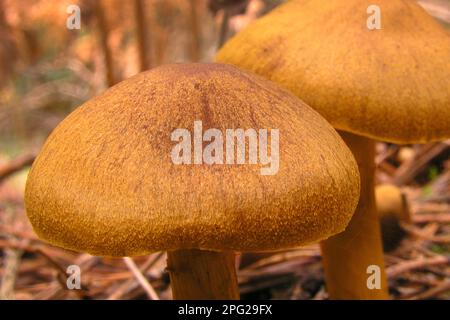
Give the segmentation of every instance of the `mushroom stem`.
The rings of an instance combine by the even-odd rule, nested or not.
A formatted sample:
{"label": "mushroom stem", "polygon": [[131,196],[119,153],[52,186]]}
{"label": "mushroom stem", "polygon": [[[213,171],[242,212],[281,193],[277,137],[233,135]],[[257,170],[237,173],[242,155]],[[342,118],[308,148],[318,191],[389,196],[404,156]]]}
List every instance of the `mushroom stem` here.
{"label": "mushroom stem", "polygon": [[[355,213],[345,231],[322,242],[321,246],[325,273],[326,284],[330,299],[388,299],[389,297],[384,265],[380,226],[375,206],[374,183],[375,163],[374,165],[375,145],[373,140],[349,133],[339,132],[353,153],[358,164],[361,182],[360,199]],[[368,267],[374,265],[379,267],[379,274],[373,269]],[[370,285],[376,285],[377,279],[381,289],[374,288]]]}
{"label": "mushroom stem", "polygon": [[235,268],[235,254],[232,252],[216,252],[193,249],[186,250],[168,251],[168,257],[167,264],[170,275],[172,291],[174,299],[193,300],[235,300],[239,299],[239,293],[236,273]]}

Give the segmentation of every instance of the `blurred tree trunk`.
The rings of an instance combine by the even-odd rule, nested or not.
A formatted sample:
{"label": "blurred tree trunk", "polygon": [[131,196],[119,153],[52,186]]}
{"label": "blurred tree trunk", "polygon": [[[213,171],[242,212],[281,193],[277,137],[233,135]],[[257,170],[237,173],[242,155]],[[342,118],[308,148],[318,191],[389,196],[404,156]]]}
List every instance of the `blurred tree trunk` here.
{"label": "blurred tree trunk", "polygon": [[145,5],[143,0],[134,0],[134,12],[136,27],[138,46],[140,66],[140,71],[144,71],[151,68],[151,64],[150,47],[148,41],[148,33],[147,33],[149,26],[146,22]]}
{"label": "blurred tree trunk", "polygon": [[96,1],[95,12],[97,20],[98,27],[100,40],[100,45],[102,49],[103,53],[106,72],[106,79],[109,86],[113,86],[116,82],[113,63],[111,50],[108,44],[109,30],[101,0]]}

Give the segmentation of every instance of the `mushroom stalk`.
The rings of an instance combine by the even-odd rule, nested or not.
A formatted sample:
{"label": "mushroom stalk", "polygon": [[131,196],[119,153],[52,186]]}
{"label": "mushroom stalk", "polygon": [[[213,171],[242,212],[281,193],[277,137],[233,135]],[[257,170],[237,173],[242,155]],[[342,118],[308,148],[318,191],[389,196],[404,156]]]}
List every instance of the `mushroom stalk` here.
{"label": "mushroom stalk", "polygon": [[[322,242],[321,246],[325,273],[326,284],[330,299],[389,299],[388,290],[384,267],[383,253],[380,226],[375,206],[374,183],[375,164],[374,166],[375,144],[373,140],[349,133],[339,132],[357,160],[360,173],[361,184],[360,199],[355,213],[345,231]],[[381,289],[373,288],[378,278]],[[379,268],[379,274],[370,266],[375,266]]]}
{"label": "mushroom stalk", "polygon": [[169,251],[168,256],[167,264],[170,275],[173,297],[174,299],[191,300],[239,300],[239,293],[237,279],[235,268],[235,254],[232,252],[217,252],[194,249],[185,250]]}

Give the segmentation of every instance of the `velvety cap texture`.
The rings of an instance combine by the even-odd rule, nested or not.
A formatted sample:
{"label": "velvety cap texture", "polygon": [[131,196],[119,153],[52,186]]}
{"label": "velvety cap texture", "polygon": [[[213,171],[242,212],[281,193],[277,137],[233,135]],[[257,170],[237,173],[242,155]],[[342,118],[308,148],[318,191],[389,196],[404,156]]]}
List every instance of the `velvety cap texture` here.
{"label": "velvety cap texture", "polygon": [[[253,23],[230,40],[217,55],[216,61],[233,64],[254,72],[274,81],[289,89],[328,120],[335,128],[371,138],[398,143],[417,143],[450,138],[450,34],[413,0],[293,0],[287,2]],[[370,29],[378,11],[372,5],[378,5],[381,29]]]}
{"label": "velvety cap texture", "polygon": [[[317,113],[289,92],[266,80],[228,65],[216,64],[177,64],[162,66],[125,80],[77,108],[51,134],[31,169],[26,186],[26,208],[29,219],[39,237],[58,246],[97,255],[116,256],[142,255],[153,251],[191,248],[244,251],[272,250],[296,246],[320,240],[344,230],[352,215],[359,197],[359,174],[354,158],[335,130]],[[174,164],[170,155],[177,142],[171,141],[171,134],[175,129],[186,128],[193,134],[194,121],[202,121],[203,131],[214,128],[223,132],[227,129],[279,129],[279,171],[273,175],[261,175],[262,164]]]}

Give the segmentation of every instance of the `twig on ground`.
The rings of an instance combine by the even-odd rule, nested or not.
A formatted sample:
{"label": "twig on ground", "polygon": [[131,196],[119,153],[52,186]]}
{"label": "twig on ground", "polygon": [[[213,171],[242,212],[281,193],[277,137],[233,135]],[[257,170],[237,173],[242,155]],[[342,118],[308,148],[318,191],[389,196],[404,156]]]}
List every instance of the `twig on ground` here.
{"label": "twig on ground", "polygon": [[[135,278],[131,278],[133,279],[129,279],[116,288],[114,288],[113,292],[105,299],[109,300],[113,300],[120,299],[128,292],[133,289],[134,289]],[[160,252],[156,254],[149,257],[145,263],[139,268],[142,273],[145,274],[147,270],[153,267],[159,260],[163,255],[164,257],[164,252]]]}
{"label": "twig on ground", "polygon": [[159,300],[159,296],[157,294],[154,289],[141,272],[134,262],[130,257],[125,257],[123,259],[125,263],[142,287],[147,294],[150,299],[155,300]]}
{"label": "twig on ground", "polygon": [[420,300],[427,299],[433,297],[438,296],[443,293],[448,292],[450,291],[450,281],[445,281],[440,284],[427,290],[416,295],[410,298],[410,300]]}
{"label": "twig on ground", "polygon": [[416,260],[409,260],[401,262],[395,265],[391,266],[386,269],[386,272],[389,278],[393,278],[403,273],[414,270],[426,268],[428,266],[432,266],[450,263],[450,256],[442,256],[440,255],[435,257],[429,258],[420,258]]}
{"label": "twig on ground", "polygon": [[6,164],[1,166],[0,167],[0,182],[15,173],[32,164],[36,157],[36,153],[28,153],[30,154],[25,154],[17,157]]}

